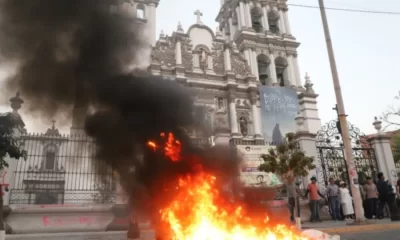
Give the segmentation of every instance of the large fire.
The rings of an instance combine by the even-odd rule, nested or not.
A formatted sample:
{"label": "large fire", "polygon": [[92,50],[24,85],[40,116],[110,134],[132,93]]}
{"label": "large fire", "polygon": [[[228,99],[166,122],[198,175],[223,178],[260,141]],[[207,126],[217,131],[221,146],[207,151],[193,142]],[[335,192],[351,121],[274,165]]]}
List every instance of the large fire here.
{"label": "large fire", "polygon": [[[305,240],[308,238],[303,237],[294,229],[282,224],[275,224],[270,221],[267,216],[257,219],[249,217],[246,213],[245,209],[239,204],[226,201],[220,194],[220,190],[216,185],[217,178],[211,174],[200,170],[195,174],[182,176],[177,180],[177,184],[174,195],[171,201],[164,206],[160,211],[160,217],[162,222],[168,226],[168,232],[164,234],[171,237],[167,239],[178,240]],[[167,157],[174,161],[180,161],[180,143],[174,139],[173,133],[169,133],[165,142],[165,147],[160,147],[153,141],[148,141],[148,146],[155,150],[162,149]],[[160,137],[166,137],[164,133]]]}

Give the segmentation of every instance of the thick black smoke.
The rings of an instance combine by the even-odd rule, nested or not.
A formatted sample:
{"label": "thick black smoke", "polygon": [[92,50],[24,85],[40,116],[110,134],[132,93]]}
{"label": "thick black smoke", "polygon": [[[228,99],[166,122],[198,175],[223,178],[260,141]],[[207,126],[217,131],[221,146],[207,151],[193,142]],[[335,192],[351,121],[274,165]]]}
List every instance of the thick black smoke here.
{"label": "thick black smoke", "polygon": [[[193,170],[194,162],[202,162],[205,168],[227,177],[237,171],[236,159],[227,160],[233,156],[228,151],[202,151],[192,146],[184,129],[195,124],[193,103],[187,90],[175,82],[155,77],[150,77],[146,73],[132,72],[130,67],[140,64],[146,56],[141,55],[149,45],[143,37],[143,31],[141,24],[135,23],[133,19],[110,10],[122,1],[114,0],[0,0],[0,50],[3,63],[17,64],[16,74],[7,79],[6,88],[14,93],[17,89],[35,108],[31,109],[49,117],[76,104],[84,109],[89,105],[95,109],[93,113],[86,117],[85,131],[97,140],[98,150],[98,161],[103,161],[110,167],[117,170],[122,178],[125,190],[139,198],[138,189],[144,189],[152,197],[158,191],[151,191],[158,186],[160,191],[162,182],[181,173],[185,173]],[[150,139],[159,139],[160,132],[173,132],[184,146],[183,153],[189,160],[173,164],[162,155],[148,150],[145,144]]]}

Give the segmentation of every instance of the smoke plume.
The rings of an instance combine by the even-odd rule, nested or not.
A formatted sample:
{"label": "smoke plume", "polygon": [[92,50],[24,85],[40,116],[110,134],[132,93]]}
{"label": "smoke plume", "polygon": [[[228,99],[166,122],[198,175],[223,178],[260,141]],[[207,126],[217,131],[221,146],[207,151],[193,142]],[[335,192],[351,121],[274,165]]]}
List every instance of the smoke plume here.
{"label": "smoke plume", "polygon": [[[90,105],[95,110],[85,117],[85,129],[88,135],[96,139],[98,150],[97,160],[105,162],[109,167],[117,170],[121,177],[124,188],[130,194],[134,194],[136,200],[146,196],[153,198],[160,193],[162,183],[178,174],[190,172],[196,164],[201,162],[205,168],[221,176],[228,177],[236,174],[238,161],[227,149],[207,151],[197,149],[191,143],[184,129],[197,123],[193,114],[194,110],[192,99],[187,89],[173,81],[151,76],[142,72],[132,71],[132,67],[141,63],[143,49],[147,49],[149,44],[142,38],[143,30],[140,23],[135,23],[133,19],[110,10],[122,1],[116,0],[0,0],[0,48],[3,64],[12,64],[17,66],[15,73],[7,79],[6,86],[9,91],[20,91],[25,100],[34,106],[31,110],[49,117],[74,105],[84,108]],[[162,155],[149,150],[145,145],[149,139],[159,139],[160,132],[173,132],[182,143],[184,156],[190,160],[173,163]]]}

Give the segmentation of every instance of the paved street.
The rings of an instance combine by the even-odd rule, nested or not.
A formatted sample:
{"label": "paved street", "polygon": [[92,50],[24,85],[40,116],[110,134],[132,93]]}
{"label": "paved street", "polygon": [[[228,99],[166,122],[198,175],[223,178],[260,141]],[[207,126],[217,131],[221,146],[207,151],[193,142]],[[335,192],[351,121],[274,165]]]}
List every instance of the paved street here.
{"label": "paved street", "polygon": [[388,231],[378,231],[368,232],[356,233],[350,234],[352,233],[341,234],[341,239],[348,240],[378,240],[376,239],[385,240],[400,240],[400,237],[399,230],[390,230]]}

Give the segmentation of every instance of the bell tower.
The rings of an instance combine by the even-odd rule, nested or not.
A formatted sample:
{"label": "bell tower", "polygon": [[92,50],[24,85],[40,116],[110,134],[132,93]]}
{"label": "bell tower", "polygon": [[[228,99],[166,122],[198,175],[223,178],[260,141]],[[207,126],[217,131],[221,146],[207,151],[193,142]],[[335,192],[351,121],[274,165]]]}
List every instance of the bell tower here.
{"label": "bell tower", "polygon": [[156,9],[158,5],[160,0],[133,0],[133,5],[134,13],[136,17],[137,21],[139,21],[145,23],[149,40],[152,46],[154,46],[156,42]]}
{"label": "bell tower", "polygon": [[219,28],[227,42],[235,42],[240,52],[247,61],[253,74],[262,85],[271,86],[279,86],[291,88],[298,90],[303,89],[301,85],[301,80],[297,57],[297,47],[300,45],[292,34],[289,21],[288,14],[287,0],[221,0],[221,8],[216,20],[219,24]]}

